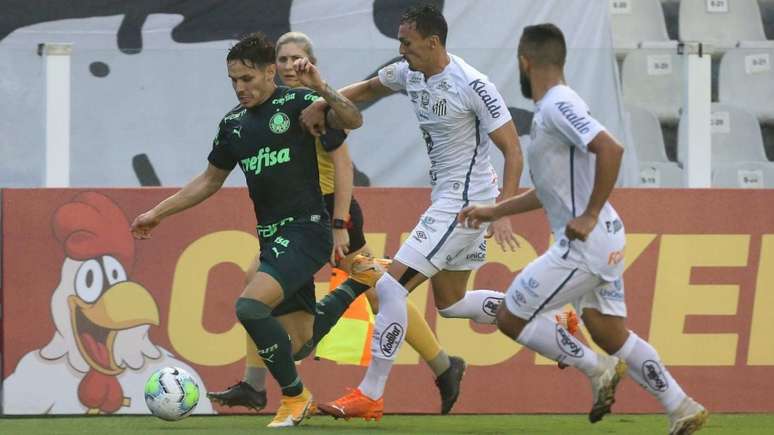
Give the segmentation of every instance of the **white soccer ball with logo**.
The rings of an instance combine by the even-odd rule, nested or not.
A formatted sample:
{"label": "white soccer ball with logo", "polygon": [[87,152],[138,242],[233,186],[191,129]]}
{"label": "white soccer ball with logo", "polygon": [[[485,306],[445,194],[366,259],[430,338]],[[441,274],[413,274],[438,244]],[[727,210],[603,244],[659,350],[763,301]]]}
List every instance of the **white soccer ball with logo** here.
{"label": "white soccer ball with logo", "polygon": [[199,388],[195,379],[184,370],[176,367],[165,367],[154,372],[145,384],[145,401],[152,414],[164,420],[173,421],[182,419],[190,415],[198,404],[199,396]]}

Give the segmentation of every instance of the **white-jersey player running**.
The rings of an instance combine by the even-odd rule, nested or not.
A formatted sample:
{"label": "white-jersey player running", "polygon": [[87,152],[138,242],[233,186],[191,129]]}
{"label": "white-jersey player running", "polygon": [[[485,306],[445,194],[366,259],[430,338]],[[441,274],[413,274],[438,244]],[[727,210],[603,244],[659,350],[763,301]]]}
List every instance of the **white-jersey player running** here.
{"label": "white-jersey player running", "polygon": [[[318,405],[320,410],[336,417],[378,418],[382,415],[384,386],[406,331],[406,297],[411,290],[429,278],[432,282],[436,306],[441,316],[469,319],[490,325],[504,294],[489,290],[466,291],[470,271],[485,263],[487,228],[475,229],[465,228],[457,222],[458,213],[469,204],[493,204],[499,192],[496,173],[490,162],[490,152],[494,145],[505,155],[503,198],[515,195],[523,166],[517,133],[504,100],[489,79],[456,56],[447,53],[445,46],[447,26],[443,15],[434,7],[422,6],[409,9],[403,16],[398,32],[403,60],[381,69],[377,77],[345,87],[340,91],[354,102],[371,101],[405,89],[419,122],[431,163],[430,177],[432,203],[395,256],[393,263],[376,285],[380,303],[372,343],[372,361],[359,388],[332,403]],[[464,361],[458,359],[450,368],[453,374],[441,388],[451,390],[449,403],[442,403],[442,409],[448,412],[459,393],[459,384],[465,368]],[[508,219],[493,223],[489,229],[500,245],[515,249],[517,245]]]}
{"label": "white-jersey player running", "polygon": [[[562,32],[551,23],[525,27],[518,46],[522,93],[537,103],[531,130],[532,141],[525,151],[535,189],[493,206],[471,206],[462,212],[460,219],[471,227],[505,216],[542,208],[546,211],[556,242],[548,251],[528,265],[513,281],[497,314],[497,327],[509,337],[547,357],[579,369],[591,379],[594,402],[589,417],[593,424],[610,411],[618,381],[627,372],[644,388],[659,400],[670,417],[670,434],[688,434],[700,429],[707,417],[706,410],[685,394],[663,364],[654,348],[625,327],[626,309],[622,276],[625,239],[623,223],[607,200],[617,178],[624,149],[591,115],[585,102],[565,84],[563,70],[566,54],[566,45]],[[563,306],[573,302],[596,343],[611,356],[598,354],[577,340],[563,328],[540,314]]]}

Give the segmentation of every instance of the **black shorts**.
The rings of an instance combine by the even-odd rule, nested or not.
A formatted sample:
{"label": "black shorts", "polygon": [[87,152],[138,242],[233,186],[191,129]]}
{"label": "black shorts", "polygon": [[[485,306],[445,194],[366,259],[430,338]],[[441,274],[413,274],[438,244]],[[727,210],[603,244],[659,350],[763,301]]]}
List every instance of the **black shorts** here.
{"label": "black shorts", "polygon": [[[358,203],[354,197],[352,197],[349,212],[351,225],[350,225],[348,230],[350,242],[349,251],[353,252],[358,250],[365,246],[366,242],[365,236],[363,230],[363,225],[364,219],[362,211]],[[334,205],[334,194],[326,194],[324,197],[326,207],[329,214],[333,217]]]}
{"label": "black shorts", "polygon": [[265,233],[261,235],[259,229],[259,240],[261,248],[259,271],[269,274],[280,283],[285,299],[273,309],[272,315],[277,316],[297,311],[305,311],[314,314],[316,301],[315,295],[314,274],[328,262],[332,248],[332,239],[329,218],[323,214],[312,217],[297,218],[290,222],[276,226],[276,232]]}

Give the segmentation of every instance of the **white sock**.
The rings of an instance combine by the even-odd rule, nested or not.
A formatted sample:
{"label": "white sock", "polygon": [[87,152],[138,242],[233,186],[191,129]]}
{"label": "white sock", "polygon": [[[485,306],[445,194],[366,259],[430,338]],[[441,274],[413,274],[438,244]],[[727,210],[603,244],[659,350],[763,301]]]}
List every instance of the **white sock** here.
{"label": "white sock", "polygon": [[659,355],[651,345],[637,336],[634,332],[630,331],[629,336],[625,343],[614,355],[627,363],[629,367],[628,372],[631,377],[658,400],[669,414],[674,412],[686,395],[680,386],[674,379],[661,361]]}
{"label": "white sock", "polygon": [[543,316],[537,316],[526,325],[517,338],[517,342],[550,359],[575,367],[590,377],[596,373],[598,356],[594,351],[582,343],[565,329]]}
{"label": "white sock", "polygon": [[439,314],[443,317],[448,318],[465,318],[470,319],[479,324],[494,324],[496,312],[505,296],[503,293],[491,290],[473,290],[466,292],[464,297],[449,307],[439,310]]}
{"label": "white sock", "polygon": [[265,367],[258,367],[246,366],[244,374],[244,381],[253,387],[257,391],[262,391],[266,389],[265,382],[267,370]]}
{"label": "white sock", "polygon": [[406,299],[409,292],[389,274],[385,273],[377,282],[375,287],[379,300],[379,312],[376,317],[371,347],[372,359],[366,374],[359,387],[362,393],[373,400],[379,399],[383,394],[385,384],[395,358],[405,337],[405,333],[408,321],[406,307]]}

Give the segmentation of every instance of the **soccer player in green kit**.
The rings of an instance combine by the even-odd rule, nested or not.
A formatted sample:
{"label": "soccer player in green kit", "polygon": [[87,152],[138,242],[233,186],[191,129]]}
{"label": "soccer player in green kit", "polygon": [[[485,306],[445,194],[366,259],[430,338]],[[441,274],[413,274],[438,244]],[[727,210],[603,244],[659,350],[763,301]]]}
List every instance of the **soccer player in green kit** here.
{"label": "soccer player in green kit", "polygon": [[[322,139],[324,149],[334,149],[344,140],[344,129],[357,129],[362,123],[362,115],[354,104],[329,86],[321,77],[316,67],[306,58],[297,60],[294,65],[298,78],[306,88],[293,89],[275,84],[275,46],[264,35],[256,33],[244,38],[231,48],[226,58],[229,77],[240,104],[229,112],[220,123],[206,170],[176,193],[136,218],[131,228],[135,237],[143,239],[166,217],[198,204],[219,190],[231,170],[238,165],[244,173],[258,223],[257,229],[261,247],[260,266],[254,278],[247,284],[236,304],[236,315],[254,341],[267,367],[282,389],[283,399],[270,428],[297,425],[307,416],[313,403],[311,393],[303,386],[294,362],[292,345],[286,330],[273,316],[303,308],[314,313],[315,305],[313,275],[328,261],[332,247],[330,222],[320,191],[314,136],[305,131],[298,119],[301,111],[321,96],[331,107],[326,116],[328,132]],[[329,329],[331,319],[321,319],[321,323]]]}

